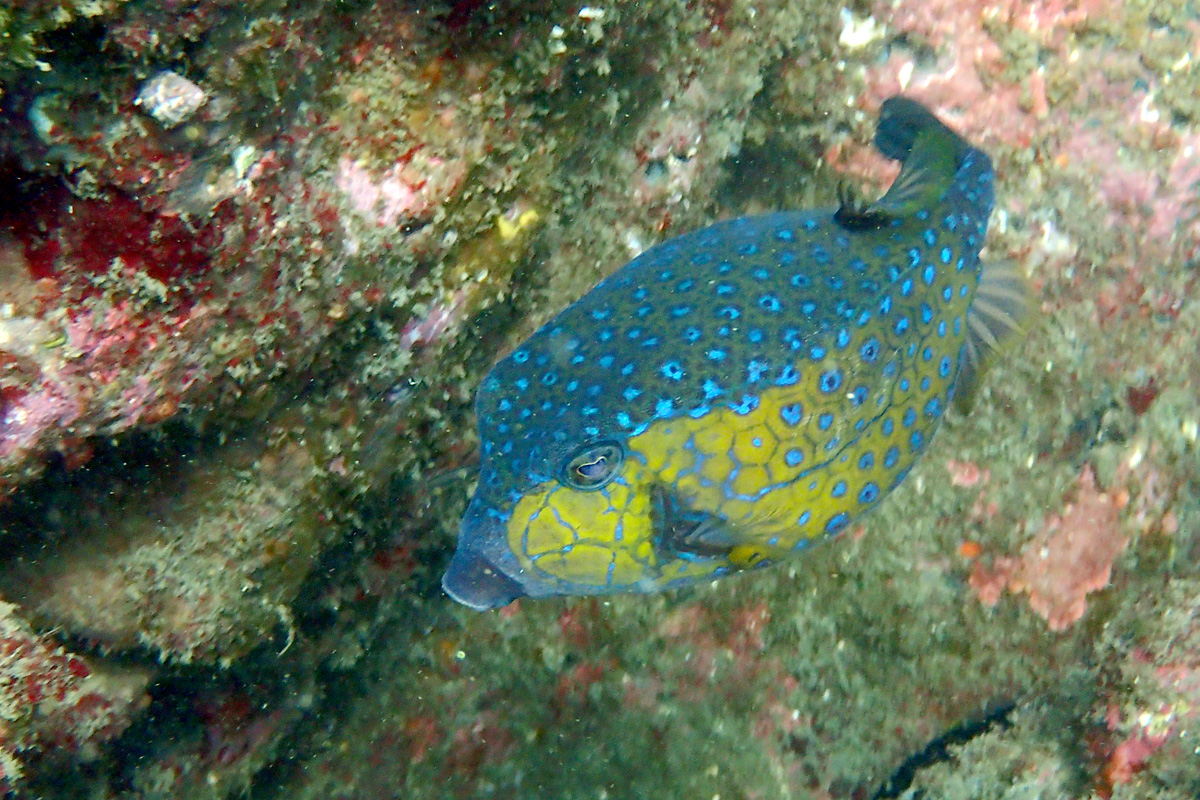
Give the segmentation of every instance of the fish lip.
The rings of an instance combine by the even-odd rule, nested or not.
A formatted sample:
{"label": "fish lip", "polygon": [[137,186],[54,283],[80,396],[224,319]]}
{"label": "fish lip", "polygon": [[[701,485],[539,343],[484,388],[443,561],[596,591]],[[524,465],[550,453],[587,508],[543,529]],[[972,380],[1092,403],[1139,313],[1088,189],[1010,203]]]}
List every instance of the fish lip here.
{"label": "fish lip", "polygon": [[476,610],[485,610],[502,607],[529,593],[518,577],[522,571],[505,546],[503,526],[484,510],[490,505],[476,496],[469,505],[460,526],[460,533],[457,548],[442,579],[442,588],[453,600]]}
{"label": "fish lip", "polygon": [[486,557],[472,549],[461,547],[456,551],[442,579],[442,587],[446,594],[458,603],[478,611],[488,610],[505,606],[526,594],[521,584],[506,575]]}

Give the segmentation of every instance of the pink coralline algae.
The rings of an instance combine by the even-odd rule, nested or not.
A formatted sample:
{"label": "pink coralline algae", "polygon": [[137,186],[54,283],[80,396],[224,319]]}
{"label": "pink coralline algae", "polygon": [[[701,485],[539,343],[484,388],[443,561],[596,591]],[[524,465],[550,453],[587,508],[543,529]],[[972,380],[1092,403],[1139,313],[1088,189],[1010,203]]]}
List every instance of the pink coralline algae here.
{"label": "pink coralline algae", "polygon": [[425,218],[463,185],[467,170],[466,164],[459,159],[447,161],[437,156],[424,157],[419,152],[394,164],[377,176],[358,162],[343,157],[339,162],[335,185],[344,193],[355,212],[379,226],[392,227],[401,222]]}
{"label": "pink coralline algae", "polygon": [[1008,75],[1014,65],[993,31],[1014,30],[1023,32],[1048,50],[1064,51],[1073,34],[1111,5],[1111,0],[1044,3],[1013,0],[998,3],[976,4],[939,0],[928,3],[880,3],[875,15],[897,33],[935,48],[936,60],[931,67],[919,66],[914,54],[901,51],[892,54],[884,64],[867,72],[868,96],[879,99],[903,90],[951,114],[960,128],[969,132],[998,138],[1013,146],[1029,146],[1041,121],[1052,111],[1042,68],[1034,66],[1022,76]]}
{"label": "pink coralline algae", "polygon": [[1126,548],[1127,537],[1120,523],[1121,498],[1098,490],[1092,470],[1088,467],[1080,477],[1075,498],[1061,514],[1050,515],[1043,529],[1025,547],[1020,556],[1000,556],[989,567],[979,561],[974,562],[969,582],[979,599],[988,606],[994,606],[1005,589],[1013,593],[1028,593],[1032,609],[1047,621],[1052,631],[1064,631],[1083,616],[1086,608],[1086,596],[1108,584],[1114,559]]}

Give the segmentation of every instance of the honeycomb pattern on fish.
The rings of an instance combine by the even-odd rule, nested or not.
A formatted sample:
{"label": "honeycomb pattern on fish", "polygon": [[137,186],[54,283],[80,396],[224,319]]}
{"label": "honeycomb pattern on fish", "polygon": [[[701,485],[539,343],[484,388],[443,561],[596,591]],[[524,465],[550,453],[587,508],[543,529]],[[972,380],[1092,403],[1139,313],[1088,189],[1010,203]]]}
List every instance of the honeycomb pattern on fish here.
{"label": "honeycomb pattern on fish", "polygon": [[654,246],[569,307],[496,365],[476,396],[483,457],[479,487],[464,519],[459,546],[443,584],[453,597],[478,609],[503,605],[518,596],[656,591],[778,561],[820,537],[838,533],[901,482],[931,439],[963,374],[978,369],[965,354],[984,352],[1015,329],[1024,285],[1004,274],[991,281],[1004,289],[984,317],[971,317],[983,271],[978,258],[993,201],[991,162],[915,102],[894,97],[883,106],[876,146],[905,165],[894,186],[875,204],[768,214],[722,222]]}

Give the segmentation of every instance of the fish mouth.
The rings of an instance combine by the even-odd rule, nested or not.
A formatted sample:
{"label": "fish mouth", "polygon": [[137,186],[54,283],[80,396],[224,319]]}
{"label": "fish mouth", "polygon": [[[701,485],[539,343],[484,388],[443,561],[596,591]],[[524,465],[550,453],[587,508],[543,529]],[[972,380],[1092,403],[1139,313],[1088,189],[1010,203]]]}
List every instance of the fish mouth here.
{"label": "fish mouth", "polygon": [[477,500],[472,500],[461,524],[457,548],[442,579],[442,589],[455,601],[475,610],[487,610],[504,606],[528,593],[521,583],[509,575],[498,563],[503,557],[497,550],[503,547],[504,536],[502,527],[482,510]]}
{"label": "fish mouth", "polygon": [[442,588],[453,600],[475,610],[482,611],[505,606],[526,594],[519,583],[506,575],[482,554],[461,546],[456,551],[447,570],[442,579]]}

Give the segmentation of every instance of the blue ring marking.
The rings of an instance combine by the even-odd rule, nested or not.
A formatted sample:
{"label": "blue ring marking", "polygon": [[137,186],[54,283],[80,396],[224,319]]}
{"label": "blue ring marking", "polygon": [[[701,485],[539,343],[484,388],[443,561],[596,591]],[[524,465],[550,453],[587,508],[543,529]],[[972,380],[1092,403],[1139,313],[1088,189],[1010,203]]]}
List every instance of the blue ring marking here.
{"label": "blue ring marking", "polygon": [[780,416],[784,423],[793,427],[799,424],[803,418],[803,406],[799,403],[791,403],[780,408]]}
{"label": "blue ring marking", "polygon": [[858,464],[859,468],[863,470],[871,469],[874,465],[875,459],[873,452],[867,452],[861,454]]}
{"label": "blue ring marking", "polygon": [[831,488],[831,496],[835,498],[841,497],[847,492],[847,484],[845,480],[840,480]]}
{"label": "blue ring marking", "polygon": [[802,450],[798,449],[789,449],[785,454],[785,462],[788,466],[793,467],[799,466],[804,460],[804,454]]}
{"label": "blue ring marking", "polygon": [[879,488],[874,482],[867,482],[861,489],[858,497],[859,503],[867,504],[875,502],[879,496]]}
{"label": "blue ring marking", "polygon": [[828,394],[835,391],[841,386],[842,380],[842,375],[840,370],[834,369],[821,374],[819,381],[819,387],[821,391]]}
{"label": "blue ring marking", "polygon": [[818,419],[818,426],[820,430],[826,430],[831,427],[834,420],[833,414],[827,412],[820,415]]}

